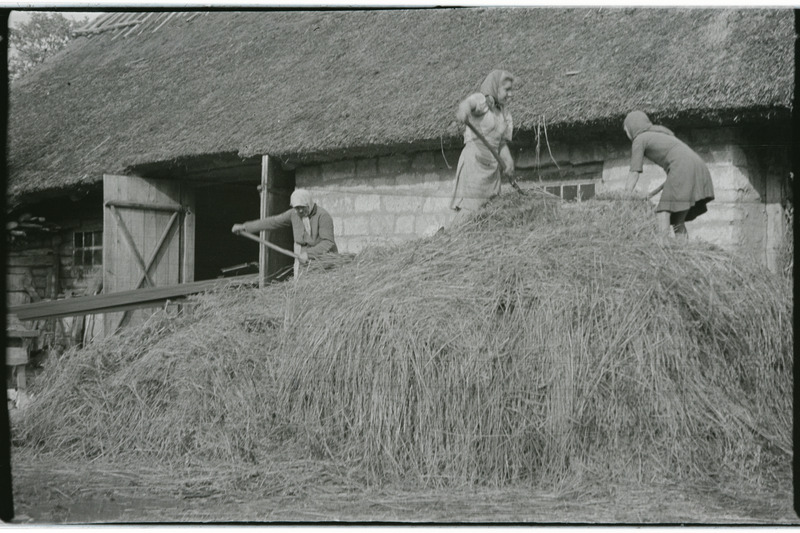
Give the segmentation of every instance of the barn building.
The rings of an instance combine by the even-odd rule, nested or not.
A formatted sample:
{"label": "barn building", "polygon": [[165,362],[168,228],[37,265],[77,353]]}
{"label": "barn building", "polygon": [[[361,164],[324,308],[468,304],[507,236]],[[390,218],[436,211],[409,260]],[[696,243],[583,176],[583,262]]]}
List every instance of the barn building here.
{"label": "barn building", "polygon": [[[470,8],[410,10],[109,13],[90,22],[67,48],[10,87],[8,187],[10,220],[19,222],[9,250],[9,303],[92,293],[185,283],[245,271],[257,263],[265,280],[285,267],[286,258],[230,233],[232,224],[284,211],[293,188],[309,188],[334,218],[339,251],[356,253],[370,245],[403,242],[435,232],[454,218],[448,206],[464,130],[453,120],[456,107],[494,67],[508,69],[519,78],[511,108],[515,125],[514,156],[522,186],[539,185],[569,201],[581,201],[601,192],[623,188],[631,146],[621,127],[625,113],[638,108],[674,131],[708,162],[717,195],[706,215],[687,225],[691,236],[761,260],[774,271],[780,269],[791,206],[789,183],[793,81],[793,14],[791,10]],[[639,187],[643,190],[657,186],[665,174],[649,164]],[[268,240],[291,249],[289,232],[272,232]],[[107,316],[106,329],[120,322],[119,313]]]}

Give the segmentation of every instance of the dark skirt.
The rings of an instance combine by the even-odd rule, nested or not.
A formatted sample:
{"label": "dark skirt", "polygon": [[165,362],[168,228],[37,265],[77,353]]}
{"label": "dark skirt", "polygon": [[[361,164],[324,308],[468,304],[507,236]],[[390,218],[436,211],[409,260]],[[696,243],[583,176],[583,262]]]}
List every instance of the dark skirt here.
{"label": "dark skirt", "polygon": [[714,199],[713,183],[708,168],[699,156],[692,151],[684,150],[675,160],[671,161],[667,170],[667,176],[656,211],[661,212],[665,211],[673,213],[687,211],[686,221],[693,220],[707,211],[707,203]]}

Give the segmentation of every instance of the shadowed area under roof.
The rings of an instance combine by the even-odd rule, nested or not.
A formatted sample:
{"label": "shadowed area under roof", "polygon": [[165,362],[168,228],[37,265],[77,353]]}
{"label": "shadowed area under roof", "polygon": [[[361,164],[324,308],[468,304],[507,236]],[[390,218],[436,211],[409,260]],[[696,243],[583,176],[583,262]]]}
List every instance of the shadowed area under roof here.
{"label": "shadowed area under roof", "polygon": [[793,89],[792,10],[592,9],[509,8],[505,9],[466,9],[331,11],[178,13],[156,31],[107,31],[78,38],[68,48],[10,87],[9,148],[9,192],[12,197],[97,183],[105,172],[122,172],[137,165],[174,161],[206,154],[270,155],[301,160],[345,158],[379,149],[397,151],[457,142],[461,132],[453,120],[456,106],[492,68],[506,68],[519,77],[513,109],[517,130],[530,133],[543,116],[551,128],[616,126],[626,112],[639,107],[659,119],[689,119],[711,124],[729,123],[749,117],[789,116]]}

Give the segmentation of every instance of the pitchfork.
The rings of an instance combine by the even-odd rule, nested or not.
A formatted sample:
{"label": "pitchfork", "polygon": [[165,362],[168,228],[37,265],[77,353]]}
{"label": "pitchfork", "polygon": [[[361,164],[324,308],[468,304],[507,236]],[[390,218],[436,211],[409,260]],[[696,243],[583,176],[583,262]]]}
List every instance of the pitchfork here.
{"label": "pitchfork", "polygon": [[[485,137],[471,122],[467,117],[466,124],[483,143],[489,150],[498,162],[502,173],[505,174],[506,168],[506,164],[501,158],[498,152],[490,145]],[[523,195],[526,194],[519,186],[513,176],[508,176],[509,183],[516,191]]]}

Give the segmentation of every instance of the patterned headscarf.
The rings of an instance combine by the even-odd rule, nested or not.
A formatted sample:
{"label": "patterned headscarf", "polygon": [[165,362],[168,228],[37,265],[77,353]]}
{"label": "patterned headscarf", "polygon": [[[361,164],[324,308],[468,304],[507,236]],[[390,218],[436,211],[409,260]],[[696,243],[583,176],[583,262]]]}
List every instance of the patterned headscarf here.
{"label": "patterned headscarf", "polygon": [[490,98],[492,105],[498,108],[503,108],[497,101],[497,97],[499,90],[502,86],[503,82],[507,80],[514,82],[515,78],[512,74],[504,70],[492,70],[482,83],[479,90],[483,94]]}
{"label": "patterned headscarf", "polygon": [[640,134],[646,131],[650,131],[659,132],[674,136],[674,133],[666,127],[658,125],[653,125],[652,123],[645,113],[640,111],[633,111],[628,114],[624,121],[624,127],[629,133],[632,141]]}

